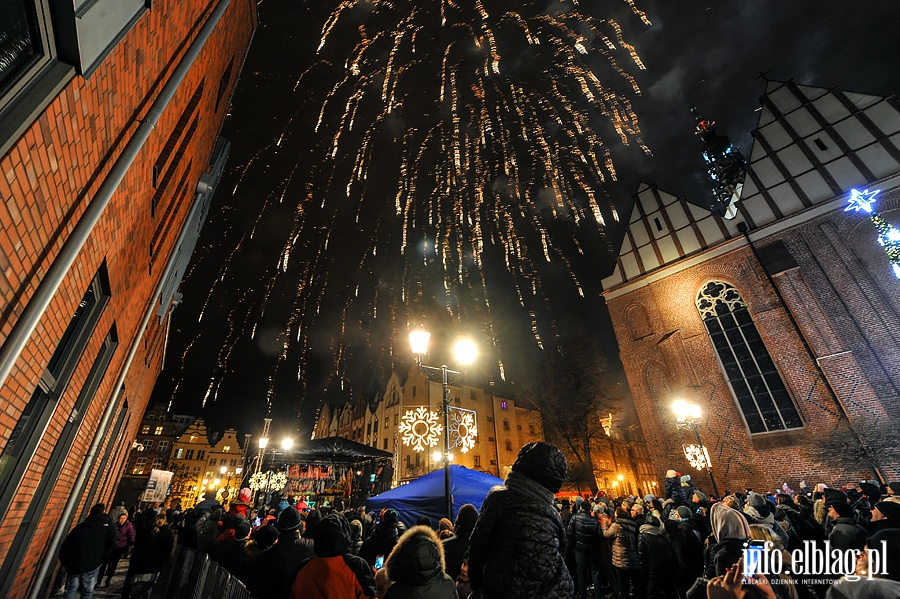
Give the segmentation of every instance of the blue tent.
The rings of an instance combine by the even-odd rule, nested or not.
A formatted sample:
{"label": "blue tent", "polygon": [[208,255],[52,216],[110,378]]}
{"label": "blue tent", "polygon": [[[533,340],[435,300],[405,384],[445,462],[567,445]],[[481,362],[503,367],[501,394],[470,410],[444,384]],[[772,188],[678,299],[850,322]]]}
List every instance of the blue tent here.
{"label": "blue tent", "polygon": [[[442,468],[420,477],[407,484],[369,498],[366,503],[366,511],[379,511],[386,508],[398,510],[402,521],[408,526],[413,526],[419,516],[424,515],[430,518],[435,528],[442,517],[446,517],[444,491],[444,474]],[[471,502],[480,512],[483,501],[490,490],[495,486],[504,484],[502,479],[458,465],[450,465],[450,474],[453,517],[454,522],[460,506]]]}

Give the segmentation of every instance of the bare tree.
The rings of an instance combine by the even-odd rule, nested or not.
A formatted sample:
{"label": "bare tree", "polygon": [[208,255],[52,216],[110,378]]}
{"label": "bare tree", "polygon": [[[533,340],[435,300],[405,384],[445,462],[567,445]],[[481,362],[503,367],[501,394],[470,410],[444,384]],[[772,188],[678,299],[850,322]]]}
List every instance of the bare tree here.
{"label": "bare tree", "polygon": [[598,489],[594,469],[592,450],[600,444],[608,445],[609,441],[600,418],[619,411],[607,374],[608,367],[598,340],[585,334],[575,334],[548,354],[540,375],[530,382],[527,396],[541,413],[547,440],[557,446],[570,459],[568,480],[579,488],[587,487],[595,494]]}
{"label": "bare tree", "polygon": [[900,430],[891,419],[877,418],[872,414],[855,419],[852,424],[845,419],[841,419],[830,433],[813,438],[809,443],[809,455],[822,466],[853,472],[869,471],[882,483],[886,482],[883,473],[886,467],[896,467],[900,460]]}

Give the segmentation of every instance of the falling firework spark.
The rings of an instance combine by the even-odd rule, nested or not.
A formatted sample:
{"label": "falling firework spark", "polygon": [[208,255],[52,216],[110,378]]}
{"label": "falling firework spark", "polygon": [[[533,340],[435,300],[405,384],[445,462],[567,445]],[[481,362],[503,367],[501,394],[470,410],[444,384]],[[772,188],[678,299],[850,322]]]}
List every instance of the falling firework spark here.
{"label": "falling firework spark", "polygon": [[[277,321],[281,331],[271,343],[273,360],[267,396],[270,407],[283,366],[301,386],[300,393],[317,399],[332,381],[342,387],[362,363],[379,364],[381,376],[404,351],[396,348],[410,323],[426,321],[460,327],[476,323],[492,351],[493,371],[507,377],[511,366],[498,331],[499,298],[512,297],[519,305],[535,346],[542,349],[556,338],[556,307],[547,289],[568,291],[579,299],[599,291],[589,262],[609,250],[604,228],[619,217],[604,191],[604,182],[617,179],[610,148],[623,143],[646,151],[629,97],[641,93],[631,71],[645,67],[616,22],[593,14],[575,0],[543,2],[498,0],[405,2],[345,0],[325,20],[312,64],[291,80],[298,107],[271,142],[233,172],[232,197],[255,197],[261,206],[257,219],[249,223],[219,273],[219,282],[242,265],[241,248],[267,234],[266,213],[284,204],[293,206],[293,222],[284,224],[281,249],[252,286],[265,292],[256,305],[243,293],[228,316],[215,376],[224,377],[240,337],[259,341],[262,323]],[[306,380],[312,365],[328,372],[321,381]],[[213,379],[204,397],[214,399],[222,383]],[[622,0],[645,23],[647,17],[629,0]],[[292,161],[276,178],[274,163]],[[213,288],[205,300],[201,318],[217,292]]]}

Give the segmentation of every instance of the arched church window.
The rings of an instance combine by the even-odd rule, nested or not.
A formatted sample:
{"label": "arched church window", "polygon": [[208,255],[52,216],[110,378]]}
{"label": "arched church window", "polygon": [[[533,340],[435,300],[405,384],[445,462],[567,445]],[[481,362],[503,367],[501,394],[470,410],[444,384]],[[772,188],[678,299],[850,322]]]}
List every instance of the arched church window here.
{"label": "arched church window", "polygon": [[741,296],[736,288],[726,282],[714,281],[706,284],[699,292],[696,303],[710,339],[716,351],[722,368],[745,419],[751,433],[759,433],[803,427],[802,422],[785,386]]}

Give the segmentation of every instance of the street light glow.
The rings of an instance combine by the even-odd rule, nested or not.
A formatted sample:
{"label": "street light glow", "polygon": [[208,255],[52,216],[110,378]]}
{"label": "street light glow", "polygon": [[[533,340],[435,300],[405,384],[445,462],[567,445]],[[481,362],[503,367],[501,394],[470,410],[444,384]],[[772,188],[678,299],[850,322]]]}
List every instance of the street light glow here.
{"label": "street light glow", "polygon": [[293,444],[293,440],[290,438],[284,438],[281,443],[282,448],[286,451],[290,450],[292,448]]}
{"label": "street light glow", "polygon": [[263,450],[267,447],[269,439],[265,437],[262,437],[258,439],[258,444],[260,449]]}
{"label": "street light glow", "polygon": [[471,339],[463,338],[457,341],[454,347],[454,353],[457,363],[467,366],[472,364],[477,356],[477,347]]}
{"label": "street light glow", "polygon": [[223,466],[220,468],[220,472],[223,476],[226,474],[227,470],[227,466]]}
{"label": "street light glow", "polygon": [[437,462],[442,460],[444,454],[440,451],[434,451],[432,455],[432,459]]}
{"label": "street light glow", "polygon": [[411,351],[414,356],[420,357],[424,357],[427,353],[431,334],[423,329],[417,329],[410,332],[409,336]]}

